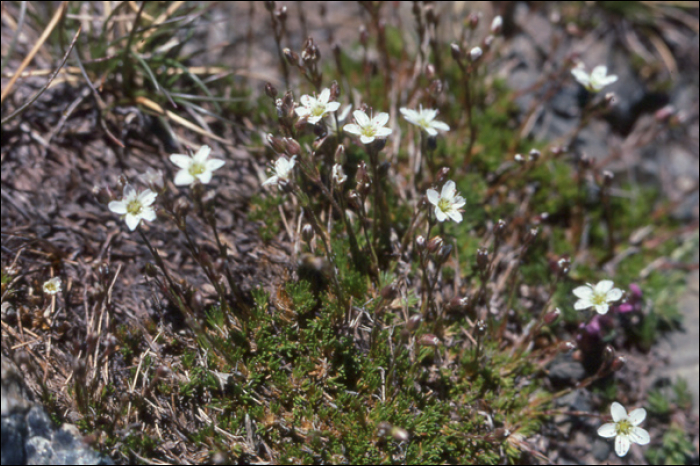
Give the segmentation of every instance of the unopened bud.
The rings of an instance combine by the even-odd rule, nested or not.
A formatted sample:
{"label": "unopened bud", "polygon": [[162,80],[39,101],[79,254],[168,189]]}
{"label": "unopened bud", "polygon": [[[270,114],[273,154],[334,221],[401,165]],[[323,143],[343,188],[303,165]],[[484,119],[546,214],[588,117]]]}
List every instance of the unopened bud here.
{"label": "unopened bud", "polygon": [[305,224],[302,228],[301,230],[301,234],[302,240],[308,243],[313,239],[314,235],[313,227],[309,224]]}
{"label": "unopened bud", "polygon": [[286,49],[283,49],[283,54],[286,60],[291,64],[295,66],[299,66],[299,58],[298,54],[292,51],[288,48],[284,48]]}
{"label": "unopened bud", "polygon": [[424,251],[426,246],[426,242],[425,238],[421,235],[418,235],[415,240],[416,247],[420,253]]}
{"label": "unopened bud", "polygon": [[304,49],[302,52],[301,57],[304,62],[308,64],[312,64],[317,62],[320,58],[319,50],[314,41],[310,36],[306,41]]}
{"label": "unopened bud", "polygon": [[615,104],[616,100],[616,96],[614,92],[610,92],[605,94],[605,103],[607,107],[611,107]]}
{"label": "unopened bud", "polygon": [[557,266],[559,274],[563,275],[567,275],[569,273],[570,269],[571,263],[570,259],[566,258],[562,258],[557,262]]}
{"label": "unopened bud", "polygon": [[480,18],[478,14],[476,13],[470,13],[468,17],[469,25],[470,29],[476,29],[478,26]]}
{"label": "unopened bud", "polygon": [[436,177],[436,182],[437,184],[441,184],[446,180],[449,173],[450,169],[449,167],[442,167],[444,168],[440,169]]}
{"label": "unopened bud", "polygon": [[559,344],[559,350],[563,352],[569,352],[575,350],[577,346],[576,345],[573,341],[566,341]]}
{"label": "unopened bud", "polygon": [[489,34],[482,41],[482,46],[485,51],[486,51],[490,50],[492,45],[495,38],[493,35]]}
{"label": "unopened bud", "polygon": [[614,175],[611,171],[606,170],[604,171],[603,172],[603,182],[605,186],[609,186],[611,185],[613,180],[614,180]]}
{"label": "unopened bud", "polygon": [[487,326],[485,321],[481,320],[480,320],[476,322],[476,329],[477,335],[482,336],[486,334]]}
{"label": "unopened bud", "polygon": [[434,79],[429,86],[428,91],[431,95],[436,96],[442,93],[444,86],[442,81],[438,79]]}
{"label": "unopened bud", "polygon": [[381,290],[381,294],[382,298],[386,301],[393,301],[398,296],[399,292],[398,288],[395,284],[391,284],[386,286]]}
{"label": "unopened bud", "polygon": [[285,138],[284,143],[285,141],[285,145],[286,151],[287,153],[292,156],[299,155],[301,152],[301,147],[300,145],[295,139],[291,138]]}
{"label": "unopened bud", "polygon": [[408,330],[412,332],[416,330],[420,325],[421,324],[423,319],[421,314],[415,314],[409,318],[406,325]]}
{"label": "unopened bud", "polygon": [[337,81],[333,80],[331,84],[330,89],[330,96],[329,101],[333,102],[337,100],[340,95],[341,91],[341,89]]}
{"label": "unopened bud", "polygon": [[391,432],[392,426],[389,422],[386,421],[382,421],[378,424],[377,429],[377,435],[382,438],[389,436]]}
{"label": "unopened bud", "polygon": [[478,269],[485,273],[489,265],[489,251],[484,248],[479,248],[477,252],[476,260]]}
{"label": "unopened bud", "polygon": [[656,111],[654,115],[655,119],[659,122],[667,122],[675,113],[675,109],[672,105],[668,105]]}
{"label": "unopened bud", "polygon": [[285,22],[287,18],[287,7],[285,6],[280,7],[275,13],[281,22]]}
{"label": "unopened bud", "polygon": [[603,355],[605,361],[611,362],[615,357],[615,351],[613,347],[609,345],[607,345],[604,350]]}
{"label": "unopened bud", "polygon": [[545,324],[550,325],[554,323],[560,317],[561,313],[560,309],[558,307],[555,311],[548,313],[544,316],[544,320]]}
{"label": "unopened bud", "polygon": [[506,231],[507,225],[505,221],[501,219],[499,219],[494,227],[494,233],[497,238],[502,239],[504,238]]}
{"label": "unopened bud", "polygon": [[472,62],[476,62],[483,54],[483,50],[479,47],[478,46],[473,48],[470,51],[470,58]]}
{"label": "unopened bud", "polygon": [[362,46],[365,47],[367,46],[368,38],[368,32],[365,26],[361,25],[359,29],[359,39]]}
{"label": "unopened bud", "polygon": [[395,441],[400,442],[400,443],[408,441],[410,437],[408,431],[400,427],[394,426],[391,430],[391,435]]}
{"label": "unopened bud", "polygon": [[453,249],[453,246],[448,244],[449,245],[444,245],[441,249],[438,256],[436,258],[441,264],[446,262],[449,258]]}
{"label": "unopened bud", "polygon": [[529,153],[529,161],[534,162],[535,162],[540,159],[541,153],[539,150],[535,149],[531,149]]}
{"label": "unopened bud", "polygon": [[425,67],[425,75],[428,80],[432,80],[435,76],[436,70],[435,71],[435,66],[432,64],[428,63]]}
{"label": "unopened bud", "polygon": [[436,336],[432,334],[425,334],[420,337],[419,342],[421,346],[433,347],[437,347],[439,345],[440,341],[437,336]]}
{"label": "unopened bud", "polygon": [[454,313],[460,313],[466,310],[469,303],[469,297],[464,297],[454,296],[449,302],[447,306],[447,311]]}
{"label": "unopened bud", "polygon": [[492,34],[497,35],[501,33],[503,25],[503,21],[502,17],[499,15],[493,18],[490,28],[490,30]]}
{"label": "unopened bud", "polygon": [[273,150],[278,153],[284,153],[286,150],[286,146],[284,138],[276,137],[271,134],[267,134],[266,138],[268,143]]}
{"label": "unopened bud", "polygon": [[95,186],[92,191],[97,201],[101,204],[106,205],[115,199],[115,195],[108,187],[104,187],[100,188]]}
{"label": "unopened bud", "polygon": [[626,359],[622,356],[617,356],[613,361],[610,368],[614,372],[616,372],[622,369],[626,364]]}
{"label": "unopened bud", "polygon": [[277,96],[278,92],[276,88],[269,82],[268,81],[265,85],[265,92],[270,98],[275,99]]}
{"label": "unopened bud", "polygon": [[443,239],[439,236],[434,236],[427,244],[427,248],[429,252],[434,254],[435,253],[443,246]]}
{"label": "unopened bud", "polygon": [[519,163],[521,164],[525,162],[525,158],[520,154],[516,154],[514,157],[515,162]]}
{"label": "unopened bud", "polygon": [[158,274],[156,268],[152,263],[148,262],[145,264],[144,271],[145,275],[151,278],[156,278]]}
{"label": "unopened bud", "polygon": [[452,56],[456,61],[460,61],[462,57],[462,53],[461,49],[458,44],[454,43],[452,43],[450,47],[451,49],[451,54]]}

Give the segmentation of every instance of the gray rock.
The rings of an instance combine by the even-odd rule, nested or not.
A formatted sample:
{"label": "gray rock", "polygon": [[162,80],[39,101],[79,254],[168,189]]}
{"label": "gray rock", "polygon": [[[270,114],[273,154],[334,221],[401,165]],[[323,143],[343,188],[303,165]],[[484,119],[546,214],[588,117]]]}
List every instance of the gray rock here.
{"label": "gray rock", "polygon": [[78,428],[68,423],[56,429],[51,420],[42,407],[34,403],[20,375],[21,373],[13,361],[2,356],[2,402],[2,441],[1,464],[43,464],[48,465],[71,464],[77,465],[88,464],[106,465],[115,463],[109,458],[105,457],[85,446]]}

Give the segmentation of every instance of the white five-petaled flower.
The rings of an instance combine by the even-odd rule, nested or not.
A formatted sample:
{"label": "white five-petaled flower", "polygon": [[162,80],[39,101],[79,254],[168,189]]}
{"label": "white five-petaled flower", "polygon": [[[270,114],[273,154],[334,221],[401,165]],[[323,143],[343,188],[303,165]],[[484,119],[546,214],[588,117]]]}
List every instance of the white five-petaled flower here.
{"label": "white five-petaled flower", "polygon": [[204,184],[208,184],[211,180],[213,172],[224,165],[225,161],[218,159],[211,159],[207,160],[211,152],[211,147],[204,145],[192,157],[184,154],[171,154],[170,161],[181,169],[176,175],[174,181],[175,185],[189,185],[193,183],[197,180]]}
{"label": "white five-petaled flower", "polygon": [[345,182],[347,179],[347,177],[344,172],[342,168],[341,164],[334,164],[333,168],[332,169],[332,177],[334,181],[337,186],[342,186]]}
{"label": "white five-petaled flower", "polygon": [[153,205],[158,195],[150,189],[146,189],[138,194],[134,188],[128,184],[124,187],[123,194],[123,199],[116,201],[112,201],[108,204],[108,208],[113,212],[122,215],[129,229],[133,231],[137,228],[141,220],[153,221],[157,217]]}
{"label": "white five-petaled flower", "polygon": [[314,124],[321,120],[327,113],[336,111],[340,106],[340,102],[329,102],[330,94],[330,89],[325,88],[317,98],[309,95],[303,95],[300,99],[301,106],[295,108],[296,114],[301,118],[306,117],[309,123]]}
{"label": "white five-petaled flower", "polygon": [[417,111],[406,108],[401,108],[400,111],[406,120],[426,131],[431,136],[437,135],[437,130],[444,131],[449,131],[450,127],[446,124],[435,119],[438,113],[438,111],[434,109],[423,109],[421,105]]}
{"label": "white five-petaled flower", "polygon": [[296,156],[294,156],[289,159],[282,155],[274,164],[272,168],[275,174],[262,183],[263,186],[270,184],[276,184],[285,183],[290,181],[295,163]]}
{"label": "white five-petaled flower", "polygon": [[584,310],[593,307],[600,314],[605,314],[608,312],[610,303],[617,301],[622,297],[623,293],[620,289],[614,287],[614,283],[609,280],[603,280],[594,286],[590,284],[584,286],[578,287],[573,290],[574,295],[580,299],[574,305],[575,310]]}
{"label": "white five-petaled flower", "polygon": [[613,402],[611,406],[612,423],[607,423],[601,426],[598,430],[598,434],[603,437],[609,438],[615,437],[615,451],[618,456],[622,457],[626,455],[632,442],[641,445],[647,445],[650,441],[650,437],[648,433],[645,429],[638,427],[646,418],[646,410],[642,408],[635,409],[629,415],[624,407],[619,402]]}
{"label": "white five-petaled flower", "polygon": [[385,127],[389,119],[389,115],[383,111],[371,118],[363,111],[357,110],[352,113],[355,119],[355,123],[345,124],[344,130],[353,134],[359,135],[360,139],[363,144],[370,144],[376,139],[384,139],[392,133],[392,129]]}
{"label": "white five-petaled flower", "polygon": [[589,75],[586,71],[583,63],[579,62],[577,66],[573,68],[571,72],[575,79],[588,90],[592,92],[598,92],[604,87],[617,81],[618,77],[615,75],[607,75],[607,67],[603,65],[596,66]]}
{"label": "white five-petaled flower", "polygon": [[45,294],[52,295],[56,295],[60,291],[62,282],[59,277],[53,277],[45,282],[43,285],[43,290]]}
{"label": "white five-petaled flower", "polygon": [[439,222],[445,221],[448,217],[458,223],[462,221],[461,207],[463,207],[466,202],[464,198],[457,194],[455,182],[450,180],[445,183],[440,194],[436,190],[430,189],[427,190],[427,197],[430,203],[435,206],[435,216]]}

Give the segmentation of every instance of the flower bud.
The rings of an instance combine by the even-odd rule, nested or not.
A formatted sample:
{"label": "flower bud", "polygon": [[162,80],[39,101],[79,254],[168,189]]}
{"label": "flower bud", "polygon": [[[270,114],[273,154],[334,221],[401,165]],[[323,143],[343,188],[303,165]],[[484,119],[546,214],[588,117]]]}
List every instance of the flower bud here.
{"label": "flower bud", "polygon": [[482,41],[482,46],[483,50],[488,51],[491,47],[495,39],[493,35],[489,34]]}
{"label": "flower bud", "polygon": [[116,197],[112,191],[108,187],[104,187],[100,188],[98,186],[94,186],[92,191],[95,198],[100,204],[106,205],[113,201]]}
{"label": "flower bud", "polygon": [[609,92],[605,94],[605,104],[607,108],[611,108],[615,103],[616,101],[616,97],[615,93],[611,92]]}
{"label": "flower bud", "polygon": [[433,80],[436,72],[434,64],[429,63],[425,65],[424,71],[425,75],[428,80]]}
{"label": "flower bud", "polygon": [[309,224],[305,224],[302,228],[301,230],[301,234],[302,240],[308,243],[313,239],[314,235],[313,227]]}
{"label": "flower bud", "polygon": [[266,82],[265,87],[265,92],[270,98],[275,99],[277,96],[278,92],[276,88],[269,82]]}
{"label": "flower bud", "polygon": [[529,153],[529,161],[534,162],[535,162],[540,159],[541,153],[539,150],[535,149],[531,149]]}
{"label": "flower bud", "polygon": [[304,48],[301,55],[302,60],[307,64],[315,64],[320,58],[320,53],[318,48],[314,42],[313,38],[309,37],[306,41]]}
{"label": "flower bud", "polygon": [[438,256],[436,258],[439,262],[441,264],[447,261],[453,249],[453,246],[448,244],[449,245],[444,245],[441,249]]}
{"label": "flower bud", "polygon": [[443,183],[447,178],[450,168],[448,167],[442,167],[444,168],[440,169],[436,177],[436,183],[439,184],[443,184]]}
{"label": "flower bud", "polygon": [[520,154],[516,154],[514,157],[515,162],[521,164],[525,162],[525,158]]}
{"label": "flower bud", "polygon": [[415,314],[409,318],[407,322],[407,329],[412,332],[419,328],[420,324],[421,324],[423,319],[421,314]]}
{"label": "flower bud", "polygon": [[151,278],[156,278],[158,274],[156,268],[152,263],[148,262],[145,264],[144,271],[145,275]]}
{"label": "flower bud", "polygon": [[435,253],[443,246],[443,239],[439,236],[434,236],[427,244],[427,248],[429,252],[434,254]]}
{"label": "flower bud", "polygon": [[494,227],[494,234],[498,239],[502,239],[505,237],[507,225],[505,221],[501,219],[500,218]]}
{"label": "flower bud", "polygon": [[441,94],[444,88],[443,82],[439,79],[434,79],[429,86],[428,91],[430,95],[435,96]]}
{"label": "flower bud", "polygon": [[280,7],[275,13],[279,20],[284,23],[286,21],[287,17],[287,7],[285,6]]}
{"label": "flower bud", "polygon": [[611,369],[614,373],[622,369],[626,364],[626,360],[623,356],[619,356],[615,358],[611,364]]}
{"label": "flower bud", "polygon": [[476,322],[476,331],[477,335],[482,336],[486,334],[487,326],[485,321],[481,320],[480,320]]}
{"label": "flower bud", "polygon": [[283,54],[285,58],[291,65],[295,66],[299,66],[299,58],[298,54],[292,51],[288,48],[284,48],[283,50]]}
{"label": "flower bud", "polygon": [[668,105],[656,111],[654,115],[656,121],[661,122],[667,122],[676,112],[675,108],[671,105]]}
{"label": "flower bud", "polygon": [[333,80],[330,86],[330,94],[329,101],[332,102],[337,101],[337,100],[341,93],[341,89],[337,81]]}
{"label": "flower bud", "polygon": [[381,291],[381,297],[386,301],[393,301],[398,296],[399,292],[398,287],[393,282],[392,284],[385,286]]}
{"label": "flower bud", "polygon": [[438,346],[440,342],[440,341],[437,336],[436,336],[432,334],[425,334],[420,337],[419,342],[420,346],[434,347],[434,348]]}
{"label": "flower bud", "polygon": [[291,138],[286,138],[284,139],[286,151],[289,155],[293,156],[298,155],[301,153],[301,147],[300,145],[295,139]]}
{"label": "flower bud", "polygon": [[385,421],[382,421],[378,424],[377,429],[377,433],[378,437],[384,438],[388,436],[391,432],[392,426],[389,422]]}
{"label": "flower bud", "polygon": [[367,46],[368,38],[369,34],[365,26],[361,25],[359,29],[359,40],[362,46],[365,47]]}
{"label": "flower bud", "polygon": [[478,248],[476,259],[477,263],[477,268],[481,271],[485,273],[489,265],[489,251],[484,248]]}
{"label": "flower bud", "polygon": [[391,429],[390,433],[394,440],[401,443],[409,440],[410,436],[407,430],[397,426],[393,426]]}
{"label": "flower bud", "polygon": [[544,320],[545,324],[550,325],[554,323],[560,317],[561,313],[560,309],[556,307],[555,311],[548,313],[544,316]]}
{"label": "flower bud", "polygon": [[603,172],[603,182],[604,186],[609,187],[614,179],[614,175],[611,171],[606,170],[604,171]]}
{"label": "flower bud", "polygon": [[483,54],[483,50],[479,47],[478,46],[473,48],[470,51],[470,58],[472,62],[476,62]]}
{"label": "flower bud", "polygon": [[415,242],[417,250],[421,253],[425,250],[426,245],[426,241],[424,237],[422,235],[418,235],[415,239]]}
{"label": "flower bud", "polygon": [[462,53],[461,49],[457,43],[452,43],[450,47],[451,49],[451,54],[454,60],[455,60],[459,62],[460,61],[462,57]]}
{"label": "flower bud", "polygon": [[502,32],[503,24],[503,20],[502,16],[499,15],[493,18],[490,28],[490,30],[492,34],[497,35],[501,33]]}
{"label": "flower bud", "polygon": [[447,311],[453,313],[460,313],[465,311],[469,303],[469,297],[464,297],[454,296],[449,302],[447,306]]}
{"label": "flower bud", "polygon": [[478,26],[480,18],[478,14],[473,12],[469,14],[468,19],[469,23],[469,27],[472,29],[476,29]]}
{"label": "flower bud", "polygon": [[559,344],[559,348],[558,349],[563,352],[569,352],[575,350],[577,346],[573,341],[566,341]]}
{"label": "flower bud", "polygon": [[349,191],[347,197],[349,206],[354,210],[357,211],[361,211],[362,207],[362,201],[358,192],[354,190],[350,190],[352,191]]}

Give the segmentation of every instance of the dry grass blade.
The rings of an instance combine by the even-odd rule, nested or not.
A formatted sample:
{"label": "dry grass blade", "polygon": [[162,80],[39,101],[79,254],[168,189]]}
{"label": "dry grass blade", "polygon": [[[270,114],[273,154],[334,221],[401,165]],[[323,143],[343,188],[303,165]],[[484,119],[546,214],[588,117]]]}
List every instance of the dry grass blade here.
{"label": "dry grass blade", "polygon": [[13,87],[22,72],[28,65],[42,46],[62,17],[66,10],[68,2],[64,0],[56,11],[50,22],[32,49],[23,61],[3,91],[0,96],[0,103],[2,103]]}

